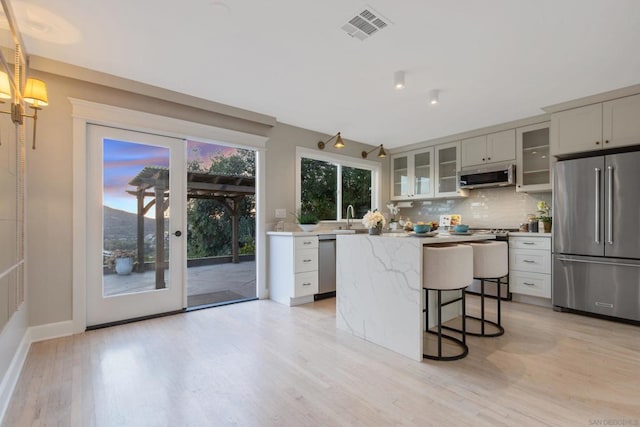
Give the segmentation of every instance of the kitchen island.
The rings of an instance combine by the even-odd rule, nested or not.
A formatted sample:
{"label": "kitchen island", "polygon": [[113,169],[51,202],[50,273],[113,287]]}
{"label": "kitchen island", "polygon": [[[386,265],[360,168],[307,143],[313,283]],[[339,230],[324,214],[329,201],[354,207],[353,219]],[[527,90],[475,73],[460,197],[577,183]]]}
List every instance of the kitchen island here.
{"label": "kitchen island", "polygon": [[[336,277],[337,281],[336,322],[337,328],[421,362],[423,355],[423,291],[422,287],[423,267],[423,246],[435,244],[495,239],[494,235],[487,234],[461,235],[440,234],[436,237],[420,237],[404,234],[384,234],[380,236],[358,235],[337,235]],[[443,318],[454,317],[458,313],[450,314],[443,310]],[[456,310],[457,303],[445,308]]]}

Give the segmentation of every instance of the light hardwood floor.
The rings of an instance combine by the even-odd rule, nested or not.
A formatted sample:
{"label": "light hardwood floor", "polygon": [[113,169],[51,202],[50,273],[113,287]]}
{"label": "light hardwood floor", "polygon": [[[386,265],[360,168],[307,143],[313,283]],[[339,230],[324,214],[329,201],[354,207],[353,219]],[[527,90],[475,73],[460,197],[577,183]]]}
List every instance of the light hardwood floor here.
{"label": "light hardwood floor", "polygon": [[238,304],[119,326],[33,344],[3,424],[9,426],[53,425],[90,426],[191,426],[226,425],[257,426],[409,425],[434,426],[465,425],[518,426],[533,425],[611,425],[611,420],[640,424],[640,328],[518,303],[503,303],[504,336],[496,338],[469,337],[470,356],[456,362],[416,362],[335,329],[335,299],[291,308],[267,300]]}

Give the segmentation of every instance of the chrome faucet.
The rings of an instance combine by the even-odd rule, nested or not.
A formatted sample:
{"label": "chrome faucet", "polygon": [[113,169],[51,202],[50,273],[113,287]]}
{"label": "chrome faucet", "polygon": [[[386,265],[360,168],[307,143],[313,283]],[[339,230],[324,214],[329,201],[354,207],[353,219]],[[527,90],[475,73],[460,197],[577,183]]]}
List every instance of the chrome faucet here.
{"label": "chrome faucet", "polygon": [[352,205],[348,205],[347,207],[346,214],[346,220],[347,222],[346,229],[350,229],[351,228],[351,224],[349,218],[349,211],[351,211],[351,219],[354,219],[354,208]]}

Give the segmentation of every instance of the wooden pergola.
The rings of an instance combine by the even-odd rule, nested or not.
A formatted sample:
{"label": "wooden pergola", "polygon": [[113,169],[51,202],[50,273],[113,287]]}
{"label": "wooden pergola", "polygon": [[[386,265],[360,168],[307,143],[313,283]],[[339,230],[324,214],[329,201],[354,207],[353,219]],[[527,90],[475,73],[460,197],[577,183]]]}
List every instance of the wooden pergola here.
{"label": "wooden pergola", "polygon": [[[165,288],[164,271],[165,267],[164,258],[165,244],[164,240],[165,228],[164,214],[169,206],[169,169],[165,167],[153,166],[146,166],[141,172],[128,183],[137,189],[126,191],[137,197],[137,272],[144,272],[144,216],[155,205],[156,235],[156,246],[155,251],[156,289]],[[239,209],[240,203],[244,197],[255,194],[255,177],[226,175],[192,172],[187,172],[187,200],[194,199],[201,199],[216,200],[224,206],[232,217],[232,263],[239,263]],[[153,198],[146,203],[148,197]]]}

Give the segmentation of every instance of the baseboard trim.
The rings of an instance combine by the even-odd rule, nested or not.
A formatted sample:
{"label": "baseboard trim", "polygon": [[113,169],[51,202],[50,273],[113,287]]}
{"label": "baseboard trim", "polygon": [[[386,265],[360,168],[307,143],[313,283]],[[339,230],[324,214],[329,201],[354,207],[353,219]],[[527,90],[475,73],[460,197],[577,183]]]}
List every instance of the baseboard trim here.
{"label": "baseboard trim", "polygon": [[4,417],[18,380],[27,357],[31,342],[29,335],[29,331],[27,328],[8,369],[4,376],[1,384],[0,385],[0,424],[4,419]]}
{"label": "baseboard trim", "polygon": [[74,324],[72,320],[30,327],[28,332],[31,343],[72,335],[74,332]]}
{"label": "baseboard trim", "polygon": [[31,327],[27,328],[22,338],[9,367],[0,384],[0,423],[2,423],[10,401],[25,363],[31,344],[35,342],[72,335],[74,331],[74,326],[73,321],[64,321],[60,322]]}

